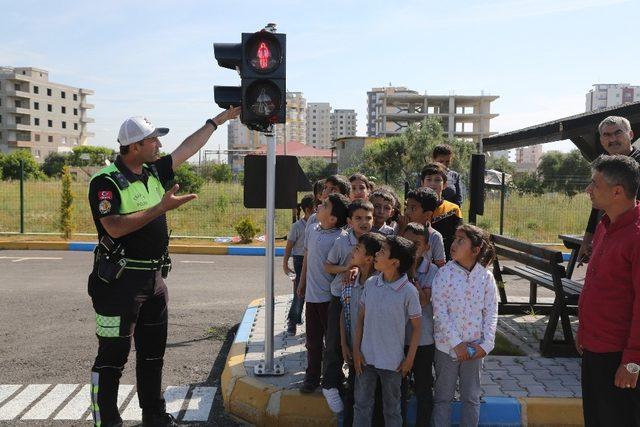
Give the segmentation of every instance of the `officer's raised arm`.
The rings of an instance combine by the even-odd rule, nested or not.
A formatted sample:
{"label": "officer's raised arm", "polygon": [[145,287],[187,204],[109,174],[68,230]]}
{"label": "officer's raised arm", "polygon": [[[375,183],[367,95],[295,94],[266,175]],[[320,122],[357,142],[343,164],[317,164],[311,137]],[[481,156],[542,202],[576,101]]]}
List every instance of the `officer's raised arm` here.
{"label": "officer's raised arm", "polygon": [[195,154],[204,146],[218,126],[222,125],[226,121],[238,117],[241,111],[241,107],[232,107],[219,114],[214,118],[206,121],[205,125],[184,140],[171,154],[173,162],[172,165],[174,171],[184,162]]}

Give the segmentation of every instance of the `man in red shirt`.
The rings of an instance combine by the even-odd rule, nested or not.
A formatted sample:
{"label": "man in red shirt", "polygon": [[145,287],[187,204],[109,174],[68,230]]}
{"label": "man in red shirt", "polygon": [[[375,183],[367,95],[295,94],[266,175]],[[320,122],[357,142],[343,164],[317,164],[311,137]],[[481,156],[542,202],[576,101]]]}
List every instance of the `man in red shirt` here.
{"label": "man in red shirt", "polygon": [[582,354],[582,387],[584,420],[586,426],[640,426],[640,386],[638,379],[640,360],[640,206],[636,201],[636,194],[640,185],[640,167],[634,159],[623,155],[603,155],[592,163],[592,180],[586,190],[591,199],[593,207],[604,211],[604,215],[598,224],[594,234],[592,255],[587,268],[584,287],[579,302],[579,326],[576,345],[578,352]]}

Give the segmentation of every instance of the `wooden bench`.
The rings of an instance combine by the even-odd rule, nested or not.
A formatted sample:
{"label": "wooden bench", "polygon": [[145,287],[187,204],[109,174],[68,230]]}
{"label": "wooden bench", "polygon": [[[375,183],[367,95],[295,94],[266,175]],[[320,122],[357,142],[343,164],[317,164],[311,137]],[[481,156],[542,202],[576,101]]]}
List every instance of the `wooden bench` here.
{"label": "wooden bench", "polygon": [[[495,246],[498,257],[494,261],[494,276],[499,286],[500,301],[498,310],[502,314],[531,313],[549,314],[549,319],[544,336],[540,344],[540,351],[543,356],[576,356],[574,341],[569,315],[577,315],[577,307],[579,298],[583,285],[566,277],[566,271],[563,265],[563,257],[561,252],[552,250],[503,236],[494,234],[490,237]],[[506,293],[506,286],[502,275],[513,275],[524,279],[530,282],[529,302],[509,302]],[[552,304],[539,303],[537,299],[537,290],[538,286],[554,291],[555,296]],[[560,319],[565,340],[553,340]],[[509,260],[516,261],[516,265],[500,265],[500,260]]]}

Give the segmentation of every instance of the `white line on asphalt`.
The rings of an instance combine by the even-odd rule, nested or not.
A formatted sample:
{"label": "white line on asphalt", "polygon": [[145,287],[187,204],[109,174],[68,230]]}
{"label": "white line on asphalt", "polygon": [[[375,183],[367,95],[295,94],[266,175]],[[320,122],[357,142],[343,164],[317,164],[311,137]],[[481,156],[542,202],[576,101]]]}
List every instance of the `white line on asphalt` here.
{"label": "white line on asphalt", "polygon": [[58,384],[28,411],[21,419],[26,420],[39,420],[48,419],[51,415],[67,398],[78,386],[78,384]]}
{"label": "white line on asphalt", "polygon": [[7,398],[17,391],[21,386],[21,385],[10,384],[8,385],[0,385],[0,403],[1,403]]}
{"label": "white line on asphalt", "polygon": [[[134,385],[122,385],[122,383],[119,387],[118,392],[117,405],[120,409],[133,389]],[[91,420],[93,419],[93,415],[94,414],[90,413],[87,418],[87,420]]]}
{"label": "white line on asphalt", "polygon": [[[185,397],[189,389],[189,386],[168,386],[164,393],[164,397],[166,402],[166,411],[176,417],[182,408]],[[124,421],[137,421],[141,420],[141,409],[139,405],[137,393],[136,392],[125,410],[123,411],[121,416]],[[202,420],[208,419],[208,413],[207,417]]]}
{"label": "white line on asphalt", "polygon": [[0,420],[11,420],[17,416],[35,400],[51,385],[49,384],[33,384],[27,386],[24,390],[0,408]]}
{"label": "white line on asphalt", "polygon": [[202,421],[207,420],[212,406],[217,388],[215,387],[196,387],[193,391],[188,406],[187,410],[183,418],[184,421]]}
{"label": "white line on asphalt", "polygon": [[4,256],[0,256],[0,259],[4,259],[13,260],[10,262],[20,262],[28,260],[61,260],[64,258],[60,257],[16,257]]}
{"label": "white line on asphalt", "polygon": [[76,394],[63,408],[54,418],[60,420],[79,420],[87,411],[90,404],[90,384],[85,384]]}
{"label": "white line on asphalt", "polygon": [[214,261],[207,261],[189,260],[183,260],[179,261],[182,263],[195,264],[213,264],[216,262]]}

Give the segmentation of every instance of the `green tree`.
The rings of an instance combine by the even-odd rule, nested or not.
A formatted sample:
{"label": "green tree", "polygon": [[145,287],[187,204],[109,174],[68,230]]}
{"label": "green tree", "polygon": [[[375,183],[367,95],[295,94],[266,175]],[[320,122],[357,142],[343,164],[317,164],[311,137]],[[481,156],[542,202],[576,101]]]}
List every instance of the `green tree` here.
{"label": "green tree", "polygon": [[313,183],[318,180],[325,178],[333,174],[335,170],[333,165],[320,158],[299,158],[299,164],[300,166],[311,183]]}
{"label": "green tree", "polygon": [[562,163],[564,155],[558,151],[550,151],[543,155],[537,168],[538,174],[542,180],[545,187],[550,190],[555,191],[558,186],[559,176],[558,172]]}
{"label": "green tree", "polygon": [[107,159],[112,160],[115,158],[115,151],[107,147],[89,146],[78,146],[73,148],[69,156],[68,164],[72,166],[104,166]]}
{"label": "green tree", "polygon": [[514,174],[515,170],[515,167],[513,163],[509,162],[507,158],[503,157],[489,157],[486,164],[486,169],[491,169],[510,174]]}
{"label": "green tree", "polygon": [[59,223],[60,231],[65,239],[69,239],[73,231],[73,203],[74,197],[71,186],[72,178],[68,166],[64,166],[62,174],[62,187],[60,211],[60,221]]}
{"label": "green tree", "polygon": [[41,179],[45,175],[41,172],[37,163],[29,150],[15,150],[2,158],[1,168],[4,179],[20,179],[20,162],[23,161],[24,167],[24,175],[25,179]]}
{"label": "green tree", "polygon": [[579,150],[575,149],[563,156],[562,162],[558,170],[558,176],[561,180],[562,189],[567,196],[572,197],[577,194],[583,192],[590,181],[591,173],[590,163],[586,160]]}
{"label": "green tree", "polygon": [[69,156],[64,154],[55,152],[51,152],[45,159],[41,167],[42,172],[49,177],[59,177],[62,175],[64,166],[67,164],[68,158]]}
{"label": "green tree", "polygon": [[233,176],[231,166],[227,164],[206,163],[201,166],[201,174],[204,179],[208,181],[221,182],[231,182]]}
{"label": "green tree", "polygon": [[543,183],[535,172],[526,172],[524,173],[515,174],[513,178],[513,185],[516,189],[520,195],[527,194],[532,194],[536,196],[542,195],[545,191]]}
{"label": "green tree", "polygon": [[198,193],[204,183],[204,179],[198,174],[193,166],[187,163],[184,163],[175,170],[174,177],[174,182],[180,185],[179,193]]}

